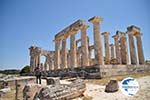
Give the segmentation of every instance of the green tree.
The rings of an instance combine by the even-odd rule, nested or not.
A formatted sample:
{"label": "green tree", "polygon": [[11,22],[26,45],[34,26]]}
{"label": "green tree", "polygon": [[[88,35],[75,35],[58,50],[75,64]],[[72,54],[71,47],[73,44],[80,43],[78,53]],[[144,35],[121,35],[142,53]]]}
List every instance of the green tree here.
{"label": "green tree", "polygon": [[30,67],[31,66],[27,65],[23,68],[22,69],[20,72],[20,75],[26,75],[30,73]]}

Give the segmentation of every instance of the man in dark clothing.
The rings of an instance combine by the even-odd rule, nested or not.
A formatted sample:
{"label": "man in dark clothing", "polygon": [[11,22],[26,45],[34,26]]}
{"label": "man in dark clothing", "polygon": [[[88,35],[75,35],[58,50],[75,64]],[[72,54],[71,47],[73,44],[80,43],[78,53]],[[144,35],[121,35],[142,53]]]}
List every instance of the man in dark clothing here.
{"label": "man in dark clothing", "polygon": [[[39,66],[39,63],[38,66],[35,68],[34,73],[35,71],[36,80],[37,85],[38,83],[41,84],[41,70]],[[39,83],[38,81],[39,79]]]}

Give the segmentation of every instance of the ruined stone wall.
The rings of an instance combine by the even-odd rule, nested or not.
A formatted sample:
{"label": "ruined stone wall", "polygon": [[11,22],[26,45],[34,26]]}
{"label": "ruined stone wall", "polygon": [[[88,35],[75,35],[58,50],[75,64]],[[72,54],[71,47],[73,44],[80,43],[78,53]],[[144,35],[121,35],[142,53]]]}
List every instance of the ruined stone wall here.
{"label": "ruined stone wall", "polygon": [[101,78],[106,77],[115,76],[120,75],[124,75],[137,73],[146,72],[150,72],[150,65],[98,65],[96,66],[100,68],[100,74]]}

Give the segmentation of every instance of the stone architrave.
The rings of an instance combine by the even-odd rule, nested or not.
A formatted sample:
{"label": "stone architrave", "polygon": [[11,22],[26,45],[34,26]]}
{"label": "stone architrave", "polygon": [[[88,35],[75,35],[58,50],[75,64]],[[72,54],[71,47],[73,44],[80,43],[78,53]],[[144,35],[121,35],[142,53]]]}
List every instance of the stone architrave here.
{"label": "stone architrave", "polygon": [[95,57],[97,64],[104,65],[104,62],[103,53],[101,40],[100,29],[100,23],[102,20],[100,17],[96,16],[94,17],[90,19],[89,18],[89,22],[93,23],[94,38],[94,45],[95,53]]}
{"label": "stone architrave", "polygon": [[81,58],[82,60],[82,66],[88,66],[89,64],[89,56],[88,43],[86,29],[89,27],[85,25],[85,27],[84,25],[81,29],[81,49],[82,53],[81,51],[82,55],[81,57],[83,58]]}
{"label": "stone architrave", "polygon": [[54,70],[60,68],[60,40],[55,40],[55,61],[54,65],[55,63]]}
{"label": "stone architrave", "polygon": [[114,35],[113,37],[115,42],[115,49],[117,62],[119,64],[121,64],[121,58],[120,51],[119,40],[119,36],[118,35]]}
{"label": "stone architrave", "polygon": [[109,42],[109,33],[108,32],[105,32],[101,34],[104,35],[104,43],[105,45],[104,44],[105,48],[105,64],[110,64],[110,55]]}
{"label": "stone architrave", "polygon": [[67,68],[67,57],[66,44],[66,39],[63,39],[62,42],[62,57],[61,55],[62,61],[61,59],[62,63],[62,69],[65,68]]}
{"label": "stone architrave", "polygon": [[70,56],[71,62],[70,66],[71,64],[71,68],[77,67],[77,63],[75,62],[77,62],[76,55],[76,47],[75,34],[72,34],[70,37],[70,49],[71,47],[70,52],[70,54],[71,58]]}

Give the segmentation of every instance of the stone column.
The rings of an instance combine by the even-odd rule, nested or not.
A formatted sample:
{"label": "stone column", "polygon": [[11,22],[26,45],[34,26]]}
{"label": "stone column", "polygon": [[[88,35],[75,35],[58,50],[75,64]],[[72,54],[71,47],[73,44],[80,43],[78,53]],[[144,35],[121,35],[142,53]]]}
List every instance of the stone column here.
{"label": "stone column", "polygon": [[76,56],[76,47],[75,34],[72,34],[70,37],[70,44],[71,50],[70,48],[71,52],[70,50],[71,62],[71,64],[70,64],[72,68],[77,67],[76,61],[77,63]]}
{"label": "stone column", "polygon": [[45,62],[48,66],[49,71],[53,70],[52,69],[52,63],[51,58],[46,58],[46,62]]}
{"label": "stone column", "polygon": [[105,49],[105,64],[110,64],[110,56],[109,43],[109,33],[108,32],[105,32],[101,34],[104,35],[104,39]]}
{"label": "stone column", "polygon": [[135,47],[134,42],[133,33],[132,33],[128,31],[127,34],[128,32],[128,36],[129,40],[128,38],[129,42],[130,54],[131,64],[135,64],[133,65],[137,64],[137,59]]}
{"label": "stone column", "polygon": [[67,54],[67,67],[70,68],[71,68],[70,61],[71,63],[70,59],[71,59],[70,55],[70,51],[68,49]]}
{"label": "stone column", "polygon": [[138,54],[139,64],[144,64],[145,59],[144,56],[143,50],[141,37],[141,33],[136,33],[138,34],[135,34],[136,39],[137,47]]}
{"label": "stone column", "polygon": [[63,39],[62,42],[62,58],[61,56],[62,60],[62,69],[65,68],[67,68],[67,57],[66,44],[66,39]]}
{"label": "stone column", "polygon": [[35,57],[35,67],[37,67],[39,63],[39,58],[37,54]]}
{"label": "stone column", "polygon": [[114,44],[110,44],[110,49],[111,55],[111,59],[114,59],[115,57],[115,55]]}
{"label": "stone column", "polygon": [[93,25],[94,37],[94,42],[95,56],[97,64],[99,64],[104,65],[104,61],[103,58],[104,60],[103,56],[102,45],[101,41],[100,28],[100,21],[102,21],[102,19],[100,17],[96,16],[94,17],[90,19],[89,18],[89,22],[93,23],[94,27]]}
{"label": "stone column", "polygon": [[31,54],[30,58],[30,62],[31,72],[35,71],[34,70],[34,64],[35,66],[34,62],[34,58]]}
{"label": "stone column", "polygon": [[114,35],[113,37],[115,42],[115,47],[116,55],[117,63],[120,64],[121,64],[121,58],[120,51],[119,40],[119,36],[118,35]]}
{"label": "stone column", "polygon": [[128,64],[128,50],[126,40],[126,34],[122,32],[120,32],[120,37],[121,51],[121,56],[122,64]]}
{"label": "stone column", "polygon": [[60,40],[55,40],[55,61],[54,65],[55,63],[54,70],[60,68]]}
{"label": "stone column", "polygon": [[88,66],[89,64],[89,56],[88,43],[86,29],[89,27],[85,25],[85,26],[82,27],[81,32],[81,49],[82,53],[81,51],[82,55],[81,57],[83,58],[81,58],[82,62],[82,66]]}
{"label": "stone column", "polygon": [[81,67],[81,54],[80,49],[78,49],[77,54],[77,66],[80,67]]}

